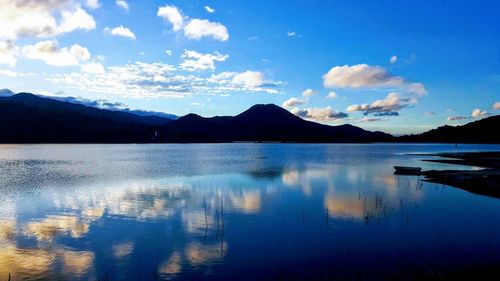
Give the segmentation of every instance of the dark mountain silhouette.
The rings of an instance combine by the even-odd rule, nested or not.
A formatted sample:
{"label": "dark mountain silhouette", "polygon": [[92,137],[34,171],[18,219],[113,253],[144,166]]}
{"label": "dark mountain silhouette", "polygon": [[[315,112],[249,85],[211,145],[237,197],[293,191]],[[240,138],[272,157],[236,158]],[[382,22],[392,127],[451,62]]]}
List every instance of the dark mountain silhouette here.
{"label": "dark mountain silhouette", "polygon": [[172,120],[155,116],[139,116],[134,114],[116,111],[103,110],[78,104],[63,102],[26,93],[21,93],[7,97],[0,97],[0,142],[7,143],[35,143],[40,142],[44,143],[51,142],[55,143],[122,142],[147,142],[154,139],[155,132]]}
{"label": "dark mountain silhouette", "polygon": [[500,135],[498,131],[500,127],[500,115],[496,115],[466,124],[459,126],[451,126],[447,125],[436,128],[418,135],[412,135],[402,136],[396,139],[396,141],[405,142],[425,142],[448,143],[500,143]]}
{"label": "dark mountain silhouette", "polygon": [[236,116],[230,116],[206,118],[191,113],[176,120],[154,116],[142,116],[125,112],[106,110],[40,97],[26,92],[6,97],[0,97],[0,143],[65,143],[162,142],[222,142],[245,141],[318,142],[360,142],[389,141],[393,139],[391,135],[380,132],[371,132],[351,125],[329,126],[303,120],[277,105],[256,105]]}
{"label": "dark mountain silhouette", "polygon": [[351,125],[329,126],[307,121],[274,104],[256,105],[240,114],[233,117],[229,116],[206,118],[193,114],[186,115],[166,125],[165,135],[173,142],[221,142],[244,141],[313,142],[364,142],[387,141],[392,139],[391,135],[380,132],[371,132]]}

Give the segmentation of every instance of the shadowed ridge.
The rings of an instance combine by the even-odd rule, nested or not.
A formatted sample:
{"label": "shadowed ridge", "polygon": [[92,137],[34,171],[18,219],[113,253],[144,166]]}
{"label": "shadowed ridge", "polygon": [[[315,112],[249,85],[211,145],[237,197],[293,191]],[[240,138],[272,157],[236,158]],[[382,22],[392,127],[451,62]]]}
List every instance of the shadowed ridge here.
{"label": "shadowed ridge", "polygon": [[265,141],[288,142],[366,142],[390,140],[393,136],[380,132],[374,133],[349,124],[337,126],[330,126],[304,120],[279,106],[272,104],[258,104],[233,117],[228,116],[205,118],[195,114],[189,114],[167,125],[165,135],[170,138],[169,141],[178,142],[224,142],[243,141],[256,142]]}
{"label": "shadowed ridge", "polygon": [[500,127],[500,115],[495,115],[465,124],[456,126],[445,125],[420,134],[402,136],[396,139],[396,141],[407,142],[427,142],[450,143],[500,143],[500,135],[496,133]]}

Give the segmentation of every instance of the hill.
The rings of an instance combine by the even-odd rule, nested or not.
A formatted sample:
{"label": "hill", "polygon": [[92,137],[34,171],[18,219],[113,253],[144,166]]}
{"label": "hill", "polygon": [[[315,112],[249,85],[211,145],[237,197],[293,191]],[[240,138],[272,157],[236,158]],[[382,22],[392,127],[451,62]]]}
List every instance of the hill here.
{"label": "hill", "polygon": [[108,110],[42,97],[27,93],[22,93],[0,98],[0,143],[128,143],[167,142],[236,142],[240,141],[261,142],[374,142],[389,141],[393,139],[391,135],[380,132],[372,132],[350,125],[330,126],[304,120],[276,105],[256,105],[236,116],[229,116],[205,118],[195,114],[189,114],[176,120],[157,116],[142,116],[126,112]]}
{"label": "hill", "polygon": [[148,142],[154,139],[155,132],[172,120],[155,116],[140,116],[130,113],[105,110],[72,103],[64,102],[42,97],[27,93],[22,93],[0,98],[0,142],[5,143],[84,143],[95,142],[99,143],[116,142]]}
{"label": "hill", "polygon": [[500,127],[500,115],[498,115],[489,117],[460,126],[451,126],[447,125],[436,128],[418,135],[412,135],[402,136],[396,139],[396,141],[405,142],[424,142],[447,143],[500,143],[500,136],[497,132]]}
{"label": "hill", "polygon": [[371,132],[351,125],[329,126],[305,120],[274,104],[256,105],[236,116],[229,116],[205,118],[195,114],[188,114],[166,125],[165,135],[173,142],[223,142],[246,141],[252,142],[265,141],[288,142],[374,142],[391,140],[393,136],[380,132]]}

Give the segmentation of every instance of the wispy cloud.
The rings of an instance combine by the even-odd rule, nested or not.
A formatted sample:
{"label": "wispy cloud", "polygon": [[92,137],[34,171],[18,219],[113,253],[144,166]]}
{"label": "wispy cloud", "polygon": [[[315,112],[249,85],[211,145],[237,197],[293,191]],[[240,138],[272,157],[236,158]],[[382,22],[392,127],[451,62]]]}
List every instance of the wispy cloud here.
{"label": "wispy cloud", "polygon": [[215,11],[215,9],[210,7],[211,6],[205,6],[204,9],[209,13],[214,13]]}
{"label": "wispy cloud", "polygon": [[207,70],[215,70],[215,62],[223,62],[230,56],[223,54],[218,53],[220,52],[215,52],[211,54],[205,54],[199,53],[195,51],[189,50],[185,50],[182,56],[183,60],[180,65],[182,69],[190,71]]}
{"label": "wispy cloud", "polygon": [[125,27],[122,25],[119,26],[114,28],[105,28],[104,31],[114,36],[118,36],[128,38],[134,40],[136,40],[136,36],[135,35],[129,28]]}
{"label": "wispy cloud", "polygon": [[385,116],[398,115],[397,111],[401,109],[406,108],[413,105],[417,103],[417,100],[414,98],[403,97],[398,93],[392,92],[387,95],[384,99],[377,100],[370,104],[356,104],[348,106],[346,110],[349,112],[361,111],[365,115],[372,113],[376,114],[379,116]]}
{"label": "wispy cloud", "polygon": [[116,2],[115,2],[117,6],[127,11],[129,11],[129,6],[127,2],[123,0],[116,0]]}
{"label": "wispy cloud", "polygon": [[172,65],[159,62],[155,63],[135,62],[120,66],[107,67],[104,71],[84,71],[71,73],[51,75],[47,80],[53,83],[66,85],[89,92],[91,92],[137,98],[182,97],[193,95],[225,95],[237,92],[248,92],[279,93],[278,83],[265,80],[263,73],[256,71],[232,72],[224,72],[208,76],[198,73],[184,74],[182,70]]}
{"label": "wispy cloud", "polygon": [[292,113],[300,117],[317,121],[321,122],[330,121],[334,121],[340,119],[347,118],[348,114],[338,111],[333,110],[331,107],[326,107],[324,108],[307,108],[303,109],[295,108],[291,110]]}
{"label": "wispy cloud", "polygon": [[158,9],[157,15],[170,23],[174,32],[183,30],[184,36],[190,39],[197,40],[206,37],[210,37],[216,40],[223,41],[227,41],[229,38],[229,34],[227,28],[222,24],[217,22],[213,22],[206,19],[201,19],[195,18],[191,19],[187,16],[183,16],[181,11],[175,6],[169,4]]}

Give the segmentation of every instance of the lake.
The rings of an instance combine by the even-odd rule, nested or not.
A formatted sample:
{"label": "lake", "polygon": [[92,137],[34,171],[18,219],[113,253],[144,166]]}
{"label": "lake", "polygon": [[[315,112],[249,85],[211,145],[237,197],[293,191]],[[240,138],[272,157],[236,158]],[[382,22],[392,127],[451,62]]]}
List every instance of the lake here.
{"label": "lake", "polygon": [[500,150],[500,145],[400,144],[168,144],[131,145],[0,145],[0,280],[33,280],[290,280],[319,279],[380,280],[435,276],[456,271],[498,266],[500,262],[500,200],[439,184],[429,183],[416,176],[395,176],[392,165],[420,166],[424,169],[473,169],[478,168],[420,161],[431,157],[410,155],[406,153]]}

